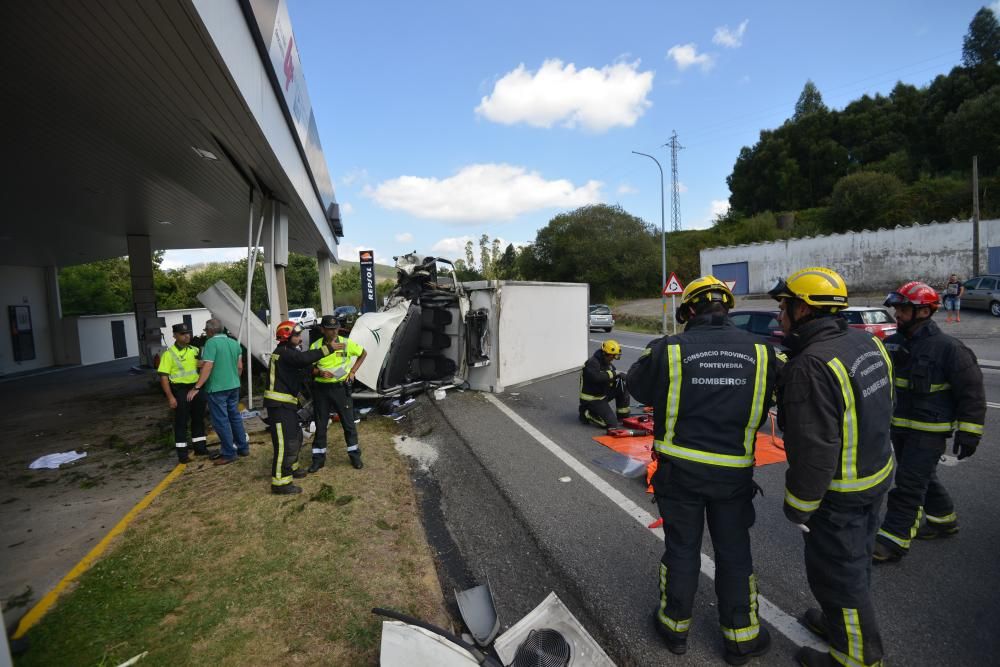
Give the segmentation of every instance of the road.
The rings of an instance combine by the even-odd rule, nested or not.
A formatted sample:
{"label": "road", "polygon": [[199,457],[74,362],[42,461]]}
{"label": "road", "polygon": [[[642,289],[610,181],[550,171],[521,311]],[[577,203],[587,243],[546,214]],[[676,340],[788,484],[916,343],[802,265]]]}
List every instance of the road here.
{"label": "road", "polygon": [[[711,573],[713,552],[707,536],[703,548],[703,575],[695,608],[688,655],[670,657],[653,632],[648,618],[657,601],[656,569],[662,550],[662,533],[644,527],[657,514],[642,481],[626,479],[591,463],[607,450],[590,439],[599,432],[576,420],[578,377],[573,372],[500,395],[454,394],[434,405],[454,434],[435,443],[453,467],[432,469],[442,492],[443,521],[477,525],[490,546],[462,537],[460,528],[451,530],[469,568],[490,576],[499,601],[508,587],[516,603],[506,605],[501,617],[508,626],[533,606],[519,581],[535,581],[532,571],[545,576],[545,585],[570,598],[569,605],[619,664],[721,665],[722,644],[718,629]],[[1000,525],[994,518],[993,498],[1000,471],[1000,371],[986,370],[988,413],[984,443],[975,457],[959,463],[949,455],[940,467],[940,476],[954,496],[962,527],[956,539],[916,544],[903,563],[880,566],[873,574],[873,595],[882,628],[886,654],[893,665],[981,664],[1000,651],[1000,604],[994,592],[1000,589],[1000,569],[995,565],[1000,546]],[[790,664],[799,644],[812,638],[793,619],[814,604],[804,575],[801,534],[781,514],[785,463],[756,468],[755,477],[766,493],[756,499],[757,520],[752,532],[755,566],[764,603],[760,615],[772,630],[774,649],[757,664]],[[619,367],[626,370],[653,336],[617,332],[590,335],[591,350],[612,336],[624,347]],[[509,555],[496,553],[514,522],[527,533],[521,560],[513,567]],[[486,478],[499,497],[470,510],[470,494],[459,491],[473,480],[481,485]],[[520,551],[520,544],[508,540],[507,547]]]}

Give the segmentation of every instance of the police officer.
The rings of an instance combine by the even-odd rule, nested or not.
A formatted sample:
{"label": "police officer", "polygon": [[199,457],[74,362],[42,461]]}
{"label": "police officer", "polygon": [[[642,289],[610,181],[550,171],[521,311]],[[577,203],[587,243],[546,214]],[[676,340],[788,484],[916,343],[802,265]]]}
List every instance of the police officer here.
{"label": "police officer", "polygon": [[302,437],[298,414],[298,395],[301,391],[311,365],[323,357],[343,348],[342,343],[325,343],[316,349],[303,352],[298,349],[302,339],[303,328],[293,321],[284,321],[276,327],[276,337],[278,344],[270,358],[267,384],[264,393],[264,405],[267,409],[274,454],[272,469],[271,493],[280,495],[301,493],[302,489],[292,483],[293,479],[304,478],[307,472],[299,469],[298,458]]}
{"label": "police officer", "polygon": [[700,572],[702,536],[706,516],[716,555],[716,590],[727,663],[738,666],[769,651],[770,636],[758,619],[757,584],[753,571],[749,531],[755,520],[753,471],[756,433],[768,415],[776,379],[776,356],[773,348],[733,325],[727,314],[736,301],[726,284],[709,274],[692,281],[684,291],[675,318],[686,325],[683,333],[654,340],[628,372],[628,390],[637,400],[654,406],[655,454],[659,464],[651,482],[665,529],[665,550],[659,569],[660,602],[653,619],[670,652],[684,654]]}
{"label": "police officer", "polygon": [[889,434],[893,403],[891,360],[879,340],[867,332],[850,328],[838,313],[848,306],[848,292],[843,277],[826,267],[805,268],[780,281],[768,293],[780,302],[780,318],[790,356],[781,374],[778,390],[779,424],[783,430],[788,464],[783,510],[788,519],[804,528],[805,562],[808,583],[821,608],[807,610],[802,623],[830,643],[829,654],[805,646],[795,655],[800,664],[809,667],[820,665],[880,666],[883,650],[870,594],[871,560],[880,504],[891,483],[893,463]]}
{"label": "police officer", "polygon": [[188,401],[188,392],[194,387],[199,375],[198,367],[199,349],[191,344],[191,329],[184,323],[173,325],[172,330],[175,343],[161,355],[158,371],[161,387],[174,414],[175,448],[180,463],[186,463],[190,461],[187,436],[189,420],[191,432],[191,443],[196,455],[208,455],[205,432],[205,419],[206,399],[203,393],[196,392],[192,400]]}
{"label": "police officer", "polygon": [[[582,423],[591,423],[606,429],[619,426],[619,418],[630,414],[629,399],[624,374],[618,373],[612,361],[620,359],[622,346],[615,340],[607,340],[585,363],[581,371],[579,401],[579,418]],[[616,410],[612,411],[608,401],[615,400]]]}
{"label": "police officer", "polygon": [[[885,518],[877,535],[874,557],[876,563],[900,560],[908,551],[912,538],[932,539],[954,535],[958,530],[958,521],[951,498],[936,476],[936,467],[941,455],[946,451],[946,440],[954,434],[953,450],[960,460],[974,454],[982,436],[986,409],[983,376],[974,353],[958,340],[943,333],[931,318],[939,306],[939,296],[934,289],[921,282],[909,282],[888,295],[884,305],[895,308],[898,332],[885,340],[894,363],[897,398],[891,432],[898,468],[893,489],[889,492]],[[920,528],[921,514],[928,522]]]}
{"label": "police officer", "polygon": [[349,460],[354,468],[359,469],[363,467],[354,415],[351,393],[353,381],[357,371],[368,355],[360,344],[341,335],[346,330],[347,314],[341,316],[323,315],[320,325],[323,337],[312,344],[309,349],[317,349],[326,344],[341,344],[343,348],[317,361],[313,369],[313,391],[316,431],[312,447],[312,462],[307,472],[313,473],[324,467],[327,448],[327,432],[332,406],[338,415],[343,429]]}

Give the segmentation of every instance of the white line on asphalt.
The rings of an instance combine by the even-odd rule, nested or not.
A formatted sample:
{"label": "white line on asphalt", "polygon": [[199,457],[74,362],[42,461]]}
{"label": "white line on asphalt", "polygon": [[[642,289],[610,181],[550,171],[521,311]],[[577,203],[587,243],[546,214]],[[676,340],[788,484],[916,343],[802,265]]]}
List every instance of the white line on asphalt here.
{"label": "white line on asphalt", "polygon": [[[492,403],[530,436],[568,466],[610,500],[662,541],[664,536],[662,528],[650,529],[649,525],[655,521],[654,517],[601,478],[591,470],[525,420],[491,393],[484,393],[485,398]],[[807,630],[793,617],[782,610],[760,594],[758,598],[760,616],[766,620],[776,629],[798,645],[812,647],[825,652],[830,648]],[[713,581],[715,577],[715,563],[709,556],[701,554],[701,572]]]}
{"label": "white line on asphalt", "polygon": [[[641,351],[647,349],[644,347],[640,347],[632,346],[624,344],[620,344],[620,347],[630,349],[637,350]],[[598,343],[602,343],[605,341],[598,339],[590,339],[589,338],[590,342]]]}
{"label": "white line on asphalt", "polygon": [[1000,403],[992,402],[987,402],[987,406],[993,408],[1000,408]]}

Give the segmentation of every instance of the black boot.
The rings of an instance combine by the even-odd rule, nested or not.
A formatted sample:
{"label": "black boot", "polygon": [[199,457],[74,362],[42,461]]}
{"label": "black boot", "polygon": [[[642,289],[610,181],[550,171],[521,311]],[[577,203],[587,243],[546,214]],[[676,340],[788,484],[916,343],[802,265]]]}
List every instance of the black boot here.
{"label": "black boot", "polygon": [[937,524],[929,522],[920,527],[915,536],[917,540],[931,540],[950,537],[956,535],[959,529],[957,520],[952,522],[943,524]]}
{"label": "black boot", "polygon": [[796,663],[802,667],[839,667],[839,664],[831,655],[809,647],[802,647],[795,655]]}
{"label": "black boot", "polygon": [[809,608],[800,619],[800,623],[812,632],[821,638],[827,640],[827,634],[825,618],[823,612],[817,608]]}
{"label": "black boot", "polygon": [[314,473],[318,471],[325,466],[325,462],[326,454],[312,454],[312,461],[308,469],[308,473]]}
{"label": "black boot", "polygon": [[305,478],[309,473],[305,470],[297,469],[292,472],[293,479],[300,479]]}
{"label": "black boot", "polygon": [[728,664],[737,666],[746,664],[751,658],[765,655],[769,650],[771,642],[768,630],[764,626],[760,626],[758,635],[754,640],[743,642],[725,641],[725,650],[724,659]]}
{"label": "black boot", "polygon": [[351,464],[355,469],[359,469],[363,468],[363,464],[360,450],[357,450],[348,452],[348,454]]}
{"label": "black boot", "polygon": [[687,633],[678,633],[671,630],[660,622],[658,608],[652,613],[652,621],[657,632],[662,638],[666,646],[670,652],[679,655],[687,653]]}
{"label": "black boot", "polygon": [[873,563],[877,565],[879,564],[899,562],[905,554],[905,551],[895,549],[886,545],[883,541],[876,540],[873,555]]}
{"label": "black boot", "polygon": [[271,493],[277,495],[290,495],[302,493],[302,489],[299,487],[292,484],[288,484],[284,485],[271,485]]}

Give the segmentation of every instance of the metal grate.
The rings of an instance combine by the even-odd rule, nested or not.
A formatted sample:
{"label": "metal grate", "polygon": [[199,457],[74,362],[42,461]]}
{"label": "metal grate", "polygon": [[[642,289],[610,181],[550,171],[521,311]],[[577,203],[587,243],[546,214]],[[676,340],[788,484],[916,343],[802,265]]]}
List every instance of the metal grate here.
{"label": "metal grate", "polygon": [[540,629],[531,631],[526,639],[518,648],[509,667],[564,667],[569,664],[570,657],[570,647],[560,632],[550,629]]}

